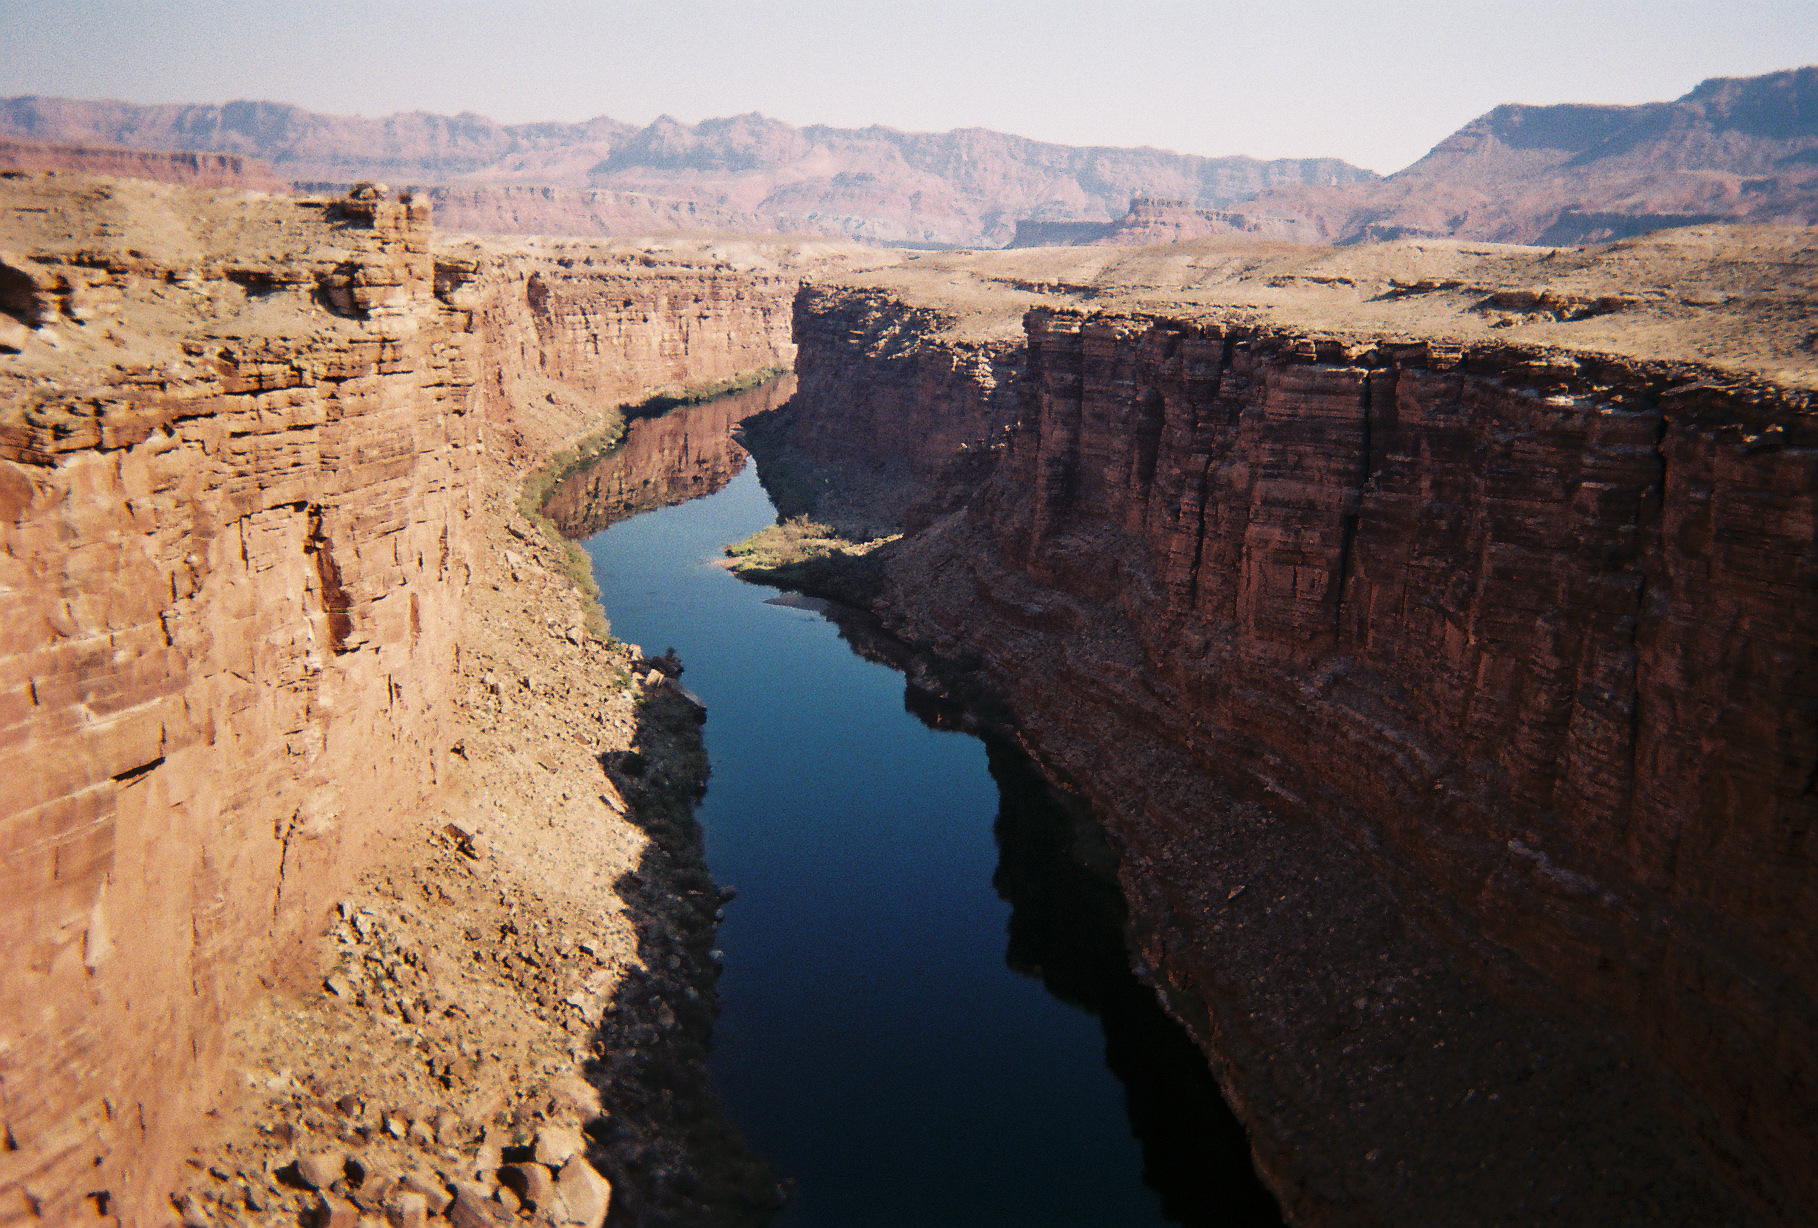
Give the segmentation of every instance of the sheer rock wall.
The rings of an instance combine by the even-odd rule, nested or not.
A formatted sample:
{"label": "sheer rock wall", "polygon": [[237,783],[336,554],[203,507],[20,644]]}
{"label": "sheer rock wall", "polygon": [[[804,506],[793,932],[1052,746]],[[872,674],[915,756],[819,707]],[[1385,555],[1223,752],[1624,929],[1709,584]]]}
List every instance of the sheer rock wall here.
{"label": "sheer rock wall", "polygon": [[522,461],[599,425],[616,400],[787,363],[788,295],[751,269],[595,252],[593,274],[519,250],[432,250],[427,206],[366,198],[325,205],[57,175],[0,184],[11,248],[0,259],[0,654],[0,978],[0,1222],[162,1221],[201,1115],[226,1101],[223,1056],[238,1014],[259,995],[318,976],[308,946],[350,884],[449,786],[447,721],[488,446]]}
{"label": "sheer rock wall", "polygon": [[438,270],[445,298],[471,312],[479,390],[490,446],[530,466],[599,424],[606,409],[642,400],[655,391],[715,384],[792,363],[791,302],[801,279],[790,258],[732,261],[707,242],[652,252],[632,247],[535,242],[524,247],[464,245],[444,253]]}
{"label": "sheer rock wall", "polygon": [[[8,934],[0,1090],[9,1146],[0,1161],[0,1223],[34,1215],[58,1223],[103,1210],[154,1219],[193,1120],[211,1104],[235,1007],[284,974],[393,812],[430,805],[442,755],[437,716],[454,659],[478,441],[463,348],[433,305],[425,214],[400,204],[372,204],[342,223],[349,260],[296,270],[298,294],[337,293],[366,326],[337,318],[293,335],[195,335],[179,361],[132,369],[95,366],[64,384],[18,390],[0,435],[3,720],[0,775],[10,782],[0,826]],[[123,315],[170,270],[118,260],[105,272]],[[232,285],[218,266],[197,276],[195,294]]]}
{"label": "sheer rock wall", "polygon": [[[1818,665],[1818,432],[1793,395],[1723,383],[1696,369],[1501,346],[1322,338],[1219,322],[1033,310],[1013,429],[965,509],[886,550],[877,608],[899,633],[981,677],[1008,702],[1039,760],[1095,803],[1123,847],[1139,960],[1203,1041],[1253,1135],[1259,1165],[1298,1223],[1360,1223],[1430,1214],[1443,1221],[1804,1219],[1818,1200],[1802,1151],[1818,1118],[1814,840]],[[802,437],[867,439],[865,396],[900,399],[904,439],[978,438],[985,381],[953,395],[918,388],[864,339],[912,334],[927,311],[874,290],[821,291],[799,300]]]}

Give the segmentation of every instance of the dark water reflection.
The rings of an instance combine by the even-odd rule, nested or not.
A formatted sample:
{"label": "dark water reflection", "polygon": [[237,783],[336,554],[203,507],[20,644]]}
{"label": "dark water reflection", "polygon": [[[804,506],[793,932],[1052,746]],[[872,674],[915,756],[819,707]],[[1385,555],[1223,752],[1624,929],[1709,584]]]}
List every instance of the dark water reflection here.
{"label": "dark water reflection", "polygon": [[789,374],[744,392],[672,409],[660,416],[631,420],[623,440],[609,453],[567,478],[551,492],[542,510],[565,536],[576,540],[636,514],[711,494],[725,486],[746,464],[749,453],[734,439],[734,429],[747,418],[781,406],[795,391],[796,377]]}
{"label": "dark water reflection", "polygon": [[1252,1171],[1245,1133],[1224,1104],[1203,1055],[1130,970],[1122,934],[1127,912],[1114,878],[1115,858],[1093,818],[1057,798],[1019,749],[988,739],[989,768],[1001,794],[995,833],[1000,855],[992,886],[1012,907],[1006,961],[1013,970],[1039,978],[1051,993],[1098,1016],[1105,1032],[1107,1065],[1123,1084],[1132,1131],[1143,1147],[1143,1183],[1158,1193],[1164,1219],[1193,1228],[1227,1225],[1280,1225],[1280,1212]]}
{"label": "dark water reflection", "polygon": [[[1248,1169],[1247,1148],[1196,1052],[1126,969],[1121,938],[1122,906],[1089,818],[1062,806],[1016,749],[954,732],[955,713],[911,689],[887,662],[894,650],[847,617],[844,632],[816,610],[742,583],[714,564],[720,547],[767,524],[775,513],[749,468],[714,495],[619,523],[586,541],[615,631],[653,650],[673,644],[688,665],[684,681],[707,701],[712,781],[699,813],[715,878],[740,889],[718,934],[725,964],[710,1072],[721,1099],[753,1143],[797,1188],[781,1223],[798,1228],[936,1228],[951,1225],[1243,1225],[1281,1222]],[[595,491],[633,486],[595,473]]]}

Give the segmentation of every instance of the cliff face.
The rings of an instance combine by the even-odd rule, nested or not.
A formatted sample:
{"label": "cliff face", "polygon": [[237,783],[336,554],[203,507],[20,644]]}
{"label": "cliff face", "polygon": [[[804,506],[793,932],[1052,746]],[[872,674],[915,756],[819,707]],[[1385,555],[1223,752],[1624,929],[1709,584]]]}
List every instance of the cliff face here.
{"label": "cliff face", "polygon": [[[102,1214],[160,1222],[205,1112],[221,1103],[230,1036],[274,990],[315,990],[314,944],[334,903],[399,840],[462,808],[473,777],[460,743],[476,683],[456,677],[462,654],[502,634],[463,635],[480,551],[485,453],[540,463],[543,449],[598,428],[619,400],[786,363],[791,252],[628,254],[601,248],[431,251],[427,206],[370,199],[327,203],[225,196],[156,184],[56,175],[0,183],[9,251],[0,256],[0,773],[0,928],[10,937],[0,966],[0,1222],[67,1222]],[[568,813],[600,792],[591,776],[537,803]],[[563,649],[587,650],[576,626],[555,626]],[[534,787],[556,791],[541,767]]]}
{"label": "cliff face", "polygon": [[622,442],[613,451],[562,480],[543,504],[542,511],[568,540],[578,540],[632,515],[709,494],[727,485],[743,466],[749,454],[733,435],[747,417],[773,410],[791,398],[797,385],[793,376],[784,376],[746,392],[672,410],[658,417],[632,421]]}
{"label": "cliff face", "polygon": [[606,411],[661,390],[700,386],[790,364],[796,351],[790,337],[790,304],[805,268],[841,266],[851,254],[843,249],[786,247],[764,255],[752,243],[735,240],[686,242],[654,249],[630,245],[610,247],[531,240],[521,245],[465,245],[442,252],[437,273],[445,299],[469,314],[476,341],[477,377],[490,446],[533,466],[557,447],[598,426]]}
{"label": "cliff face", "polygon": [[954,506],[987,474],[993,451],[1006,440],[1018,407],[1012,391],[1023,370],[1024,347],[1014,341],[937,338],[947,320],[938,312],[904,308],[884,296],[828,291],[805,285],[796,301],[795,326],[800,403],[823,409],[794,417],[788,436],[809,460],[828,467],[849,467],[924,491],[934,502],[910,512],[915,524]]}
{"label": "cliff face", "polygon": [[[434,312],[424,219],[401,204],[372,204],[333,223],[272,213],[270,235],[293,239],[296,264],[264,268],[284,298],[334,290],[370,327],[317,313],[317,329],[278,334],[227,325],[191,335],[183,351],[139,365],[92,365],[73,381],[8,370],[8,414],[0,430],[0,565],[7,632],[0,660],[6,703],[0,772],[10,783],[0,835],[8,934],[0,1086],[7,1136],[0,1217],[69,1221],[81,1210],[157,1206],[190,1125],[211,1101],[229,1020],[315,931],[388,816],[426,803],[446,752],[437,734],[466,567],[476,432],[462,347]],[[93,298],[114,303],[92,326],[128,340],[138,300],[175,274],[150,259],[40,250],[42,281],[62,256]],[[192,271],[184,296],[247,296],[220,266]],[[17,362],[48,357],[34,336]]]}
{"label": "cliff face", "polygon": [[95,146],[0,138],[0,169],[31,172],[64,171],[96,175],[117,175],[200,187],[239,188],[270,192],[288,192],[288,184],[278,179],[264,163],[236,155],[183,150],[153,151],[107,146]]}
{"label": "cliff face", "polygon": [[[1003,695],[1046,768],[1093,801],[1122,846],[1139,960],[1203,1041],[1253,1136],[1259,1165],[1297,1222],[1531,1222],[1536,1216],[1638,1222],[1802,1219],[1818,1202],[1803,1152],[1817,1118],[1813,847],[1818,730],[1809,711],[1818,657],[1818,436],[1797,394],[1713,379],[1709,371],[1521,346],[1303,334],[1255,324],[1039,309],[1027,317],[1027,374],[992,474],[960,511],[884,551],[876,606],[894,628]],[[901,372],[865,346],[867,335],[911,336],[931,309],[857,289],[802,295],[800,431],[811,438],[869,437],[855,387],[896,398]],[[986,383],[952,397],[901,398],[908,438],[974,428]]]}

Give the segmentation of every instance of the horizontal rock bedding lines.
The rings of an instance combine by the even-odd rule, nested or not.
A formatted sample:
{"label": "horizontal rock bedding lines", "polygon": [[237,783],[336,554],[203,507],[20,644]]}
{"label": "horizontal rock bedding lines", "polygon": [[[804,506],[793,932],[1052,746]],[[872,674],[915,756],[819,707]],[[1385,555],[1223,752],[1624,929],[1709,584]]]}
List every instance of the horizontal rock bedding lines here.
{"label": "horizontal rock bedding lines", "polygon": [[[1225,911],[1204,893],[1215,830],[1244,814],[1292,818],[1333,857],[1368,865],[1379,896],[1466,955],[1467,976],[1619,1034],[1643,1068],[1664,1069],[1709,1165],[1772,1220],[1814,1205],[1796,1154],[1812,1120],[1813,956],[1799,919],[1813,915],[1810,776],[1818,747],[1809,707],[1814,651],[1814,439],[1800,395],[1698,369],[1517,346],[1294,335],[1289,329],[1039,308],[1026,317],[1026,351],[994,350],[999,369],[1027,368],[1012,394],[967,370],[979,346],[943,336],[940,310],[881,291],[817,287],[798,298],[801,441],[837,461],[840,432],[867,438],[870,404],[928,389],[920,431],[896,422],[923,473],[954,461],[954,439],[991,457],[964,511],[885,551],[879,608],[901,633],[988,674],[1049,766],[1099,802],[1136,856],[1124,870],[1144,948],[1202,998],[1199,1034],[1231,1051],[1255,1002],[1208,985],[1202,949]],[[1325,1221],[1372,1184],[1367,1166],[1309,1185],[1306,1158],[1270,1135],[1268,1076],[1227,1067],[1227,1092],[1251,1105],[1259,1157],[1299,1219]],[[1283,1026],[1290,1043],[1324,1009]]]}
{"label": "horizontal rock bedding lines", "polygon": [[[298,951],[361,859],[374,813],[415,811],[432,795],[442,749],[438,713],[453,664],[476,442],[465,364],[449,328],[434,320],[422,216],[386,203],[338,235],[353,252],[339,276],[388,321],[371,330],[341,324],[308,337],[215,337],[168,362],[85,381],[15,388],[0,436],[7,708],[1,773],[10,783],[3,829],[7,928],[4,1074],[9,1216],[22,1198],[42,1216],[67,1221],[96,1189],[118,1209],[155,1205],[186,1127],[210,1104],[229,1017]],[[121,269],[88,290],[112,289],[96,327],[126,329],[132,298],[163,279]]]}
{"label": "horizontal rock bedding lines", "polygon": [[843,254],[705,243],[631,252],[602,245],[451,246],[434,253],[428,207],[366,192],[339,202],[295,201],[48,173],[0,182],[9,251],[0,254],[0,394],[0,779],[0,911],[8,936],[0,1011],[0,1222],[160,1216],[197,1124],[220,1097],[233,1022],[271,993],[310,990],[327,910],[385,850],[458,801],[454,686],[476,553],[487,455],[526,465],[595,428],[616,401],[785,364],[792,268]]}

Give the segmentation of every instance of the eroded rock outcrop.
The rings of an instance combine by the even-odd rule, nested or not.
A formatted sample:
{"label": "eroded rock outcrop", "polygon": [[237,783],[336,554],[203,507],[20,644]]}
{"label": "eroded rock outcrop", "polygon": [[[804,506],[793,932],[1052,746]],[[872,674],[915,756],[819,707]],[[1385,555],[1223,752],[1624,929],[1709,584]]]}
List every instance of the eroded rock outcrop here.
{"label": "eroded rock outcrop", "polygon": [[[1818,730],[1809,710],[1818,621],[1818,433],[1803,389],[1682,364],[1467,337],[1410,312],[1396,333],[1296,330],[1288,296],[1263,318],[1201,303],[1173,314],[1059,307],[1032,310],[1013,426],[965,507],[869,557],[866,583],[885,622],[931,654],[932,672],[999,696],[1045,768],[1093,802],[1122,848],[1137,960],[1203,1043],[1254,1139],[1258,1163],[1296,1222],[1801,1222],[1818,1202],[1801,1155],[1818,1109],[1810,927],[1818,897],[1809,851]],[[887,334],[958,370],[972,300],[899,278],[800,298],[803,438],[866,437],[859,386],[892,397],[904,378],[869,339]],[[977,432],[975,404],[1004,394],[979,379],[957,397],[902,400],[926,437]]]}

